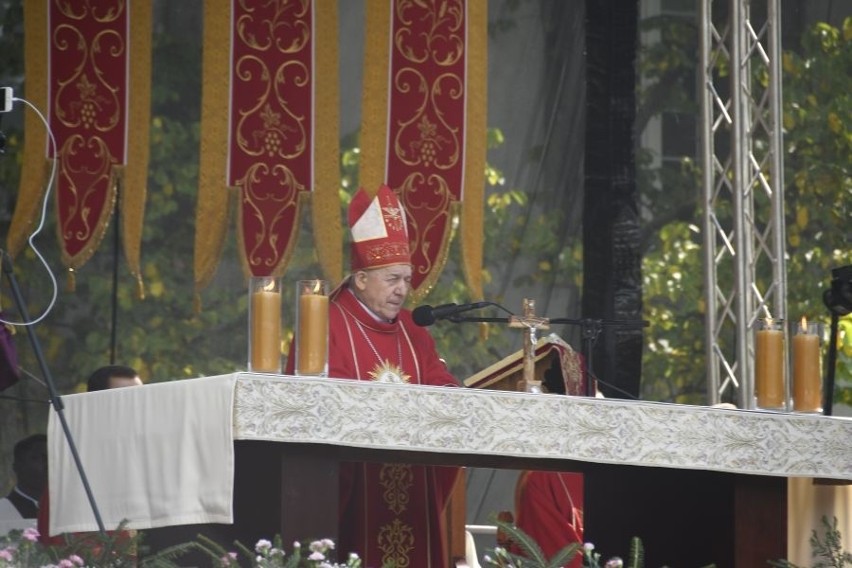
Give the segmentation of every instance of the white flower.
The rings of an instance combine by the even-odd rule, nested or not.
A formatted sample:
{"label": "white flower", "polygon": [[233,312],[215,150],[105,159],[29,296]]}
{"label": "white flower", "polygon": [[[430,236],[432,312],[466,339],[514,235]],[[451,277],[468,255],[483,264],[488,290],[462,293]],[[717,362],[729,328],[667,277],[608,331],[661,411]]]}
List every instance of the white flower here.
{"label": "white flower", "polygon": [[308,558],[308,560],[315,561],[319,561],[327,559],[323,556],[325,555],[318,551],[313,551]]}
{"label": "white flower", "polygon": [[268,551],[272,547],[272,543],[268,540],[264,539],[257,540],[255,547],[255,551],[259,553],[263,553]]}
{"label": "white flower", "polygon": [[623,568],[623,560],[619,557],[613,557],[605,564],[605,568]]}
{"label": "white flower", "polygon": [[583,549],[586,554],[590,553],[595,549],[594,544],[590,542],[586,542],[583,546]]}

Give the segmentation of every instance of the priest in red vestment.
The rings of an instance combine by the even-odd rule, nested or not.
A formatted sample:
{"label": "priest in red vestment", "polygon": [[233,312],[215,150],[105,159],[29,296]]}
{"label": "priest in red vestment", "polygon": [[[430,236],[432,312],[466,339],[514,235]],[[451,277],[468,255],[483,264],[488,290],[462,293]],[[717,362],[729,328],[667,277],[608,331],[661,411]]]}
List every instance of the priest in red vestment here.
{"label": "priest in red vestment", "polygon": [[[582,473],[545,471],[523,471],[520,476],[516,485],[515,502],[515,525],[537,542],[547,558],[551,558],[564,547],[572,543],[583,543],[583,477]],[[567,565],[571,568],[580,568],[582,564],[582,556],[579,550],[577,556]],[[517,548],[512,552],[521,553]]]}
{"label": "priest in red vestment", "polygon": [[[351,201],[348,218],[351,235],[351,274],[332,292],[329,313],[329,377],[438,386],[458,386],[457,382],[437,354],[434,341],[426,329],[414,324],[409,310],[403,308],[410,289],[412,271],[405,213],[394,192],[383,184],[373,198],[360,188]],[[366,568],[388,565],[412,568],[441,568],[449,565],[444,511],[458,468],[358,462],[341,464],[341,510],[338,550],[343,553],[357,552]],[[292,373],[295,348],[291,345],[287,368]]]}

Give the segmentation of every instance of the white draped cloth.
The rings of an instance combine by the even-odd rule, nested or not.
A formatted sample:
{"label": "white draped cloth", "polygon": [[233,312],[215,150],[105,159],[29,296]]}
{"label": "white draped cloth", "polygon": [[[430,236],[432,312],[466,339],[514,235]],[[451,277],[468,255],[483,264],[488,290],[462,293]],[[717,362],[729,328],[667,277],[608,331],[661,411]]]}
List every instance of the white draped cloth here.
{"label": "white draped cloth", "polygon": [[[106,530],[115,529],[122,520],[128,520],[127,529],[141,529],[185,524],[234,523],[232,506],[234,467],[232,413],[236,375],[186,380],[63,396],[66,419]],[[99,530],[57,413],[51,412],[48,426],[50,514],[50,534]]]}

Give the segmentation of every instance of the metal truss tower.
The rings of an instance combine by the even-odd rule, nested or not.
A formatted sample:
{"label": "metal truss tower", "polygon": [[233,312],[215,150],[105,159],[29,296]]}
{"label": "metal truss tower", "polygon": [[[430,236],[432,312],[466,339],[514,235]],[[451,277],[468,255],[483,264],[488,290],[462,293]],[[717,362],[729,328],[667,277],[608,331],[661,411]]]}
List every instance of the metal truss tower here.
{"label": "metal truss tower", "polygon": [[741,408],[754,408],[754,336],[757,319],[764,317],[786,320],[786,284],[782,117],[780,0],[729,0],[725,3],[701,0],[700,74],[701,78],[703,189],[703,217],[706,323],[706,355],[709,403],[714,404],[730,398]]}

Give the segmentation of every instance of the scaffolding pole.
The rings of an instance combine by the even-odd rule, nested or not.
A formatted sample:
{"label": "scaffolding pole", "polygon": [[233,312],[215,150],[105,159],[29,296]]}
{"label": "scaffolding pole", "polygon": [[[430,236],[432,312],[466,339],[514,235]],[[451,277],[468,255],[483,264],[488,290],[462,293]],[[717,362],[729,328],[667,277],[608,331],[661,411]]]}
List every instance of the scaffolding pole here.
{"label": "scaffolding pole", "polygon": [[753,2],[746,0],[729,0],[726,5],[714,5],[713,0],[701,0],[700,26],[701,134],[705,294],[706,312],[706,335],[705,346],[709,404],[715,404],[729,398],[741,408],[754,409],[754,332],[758,318],[767,317],[786,320],[786,290],[781,67],[780,0]]}

